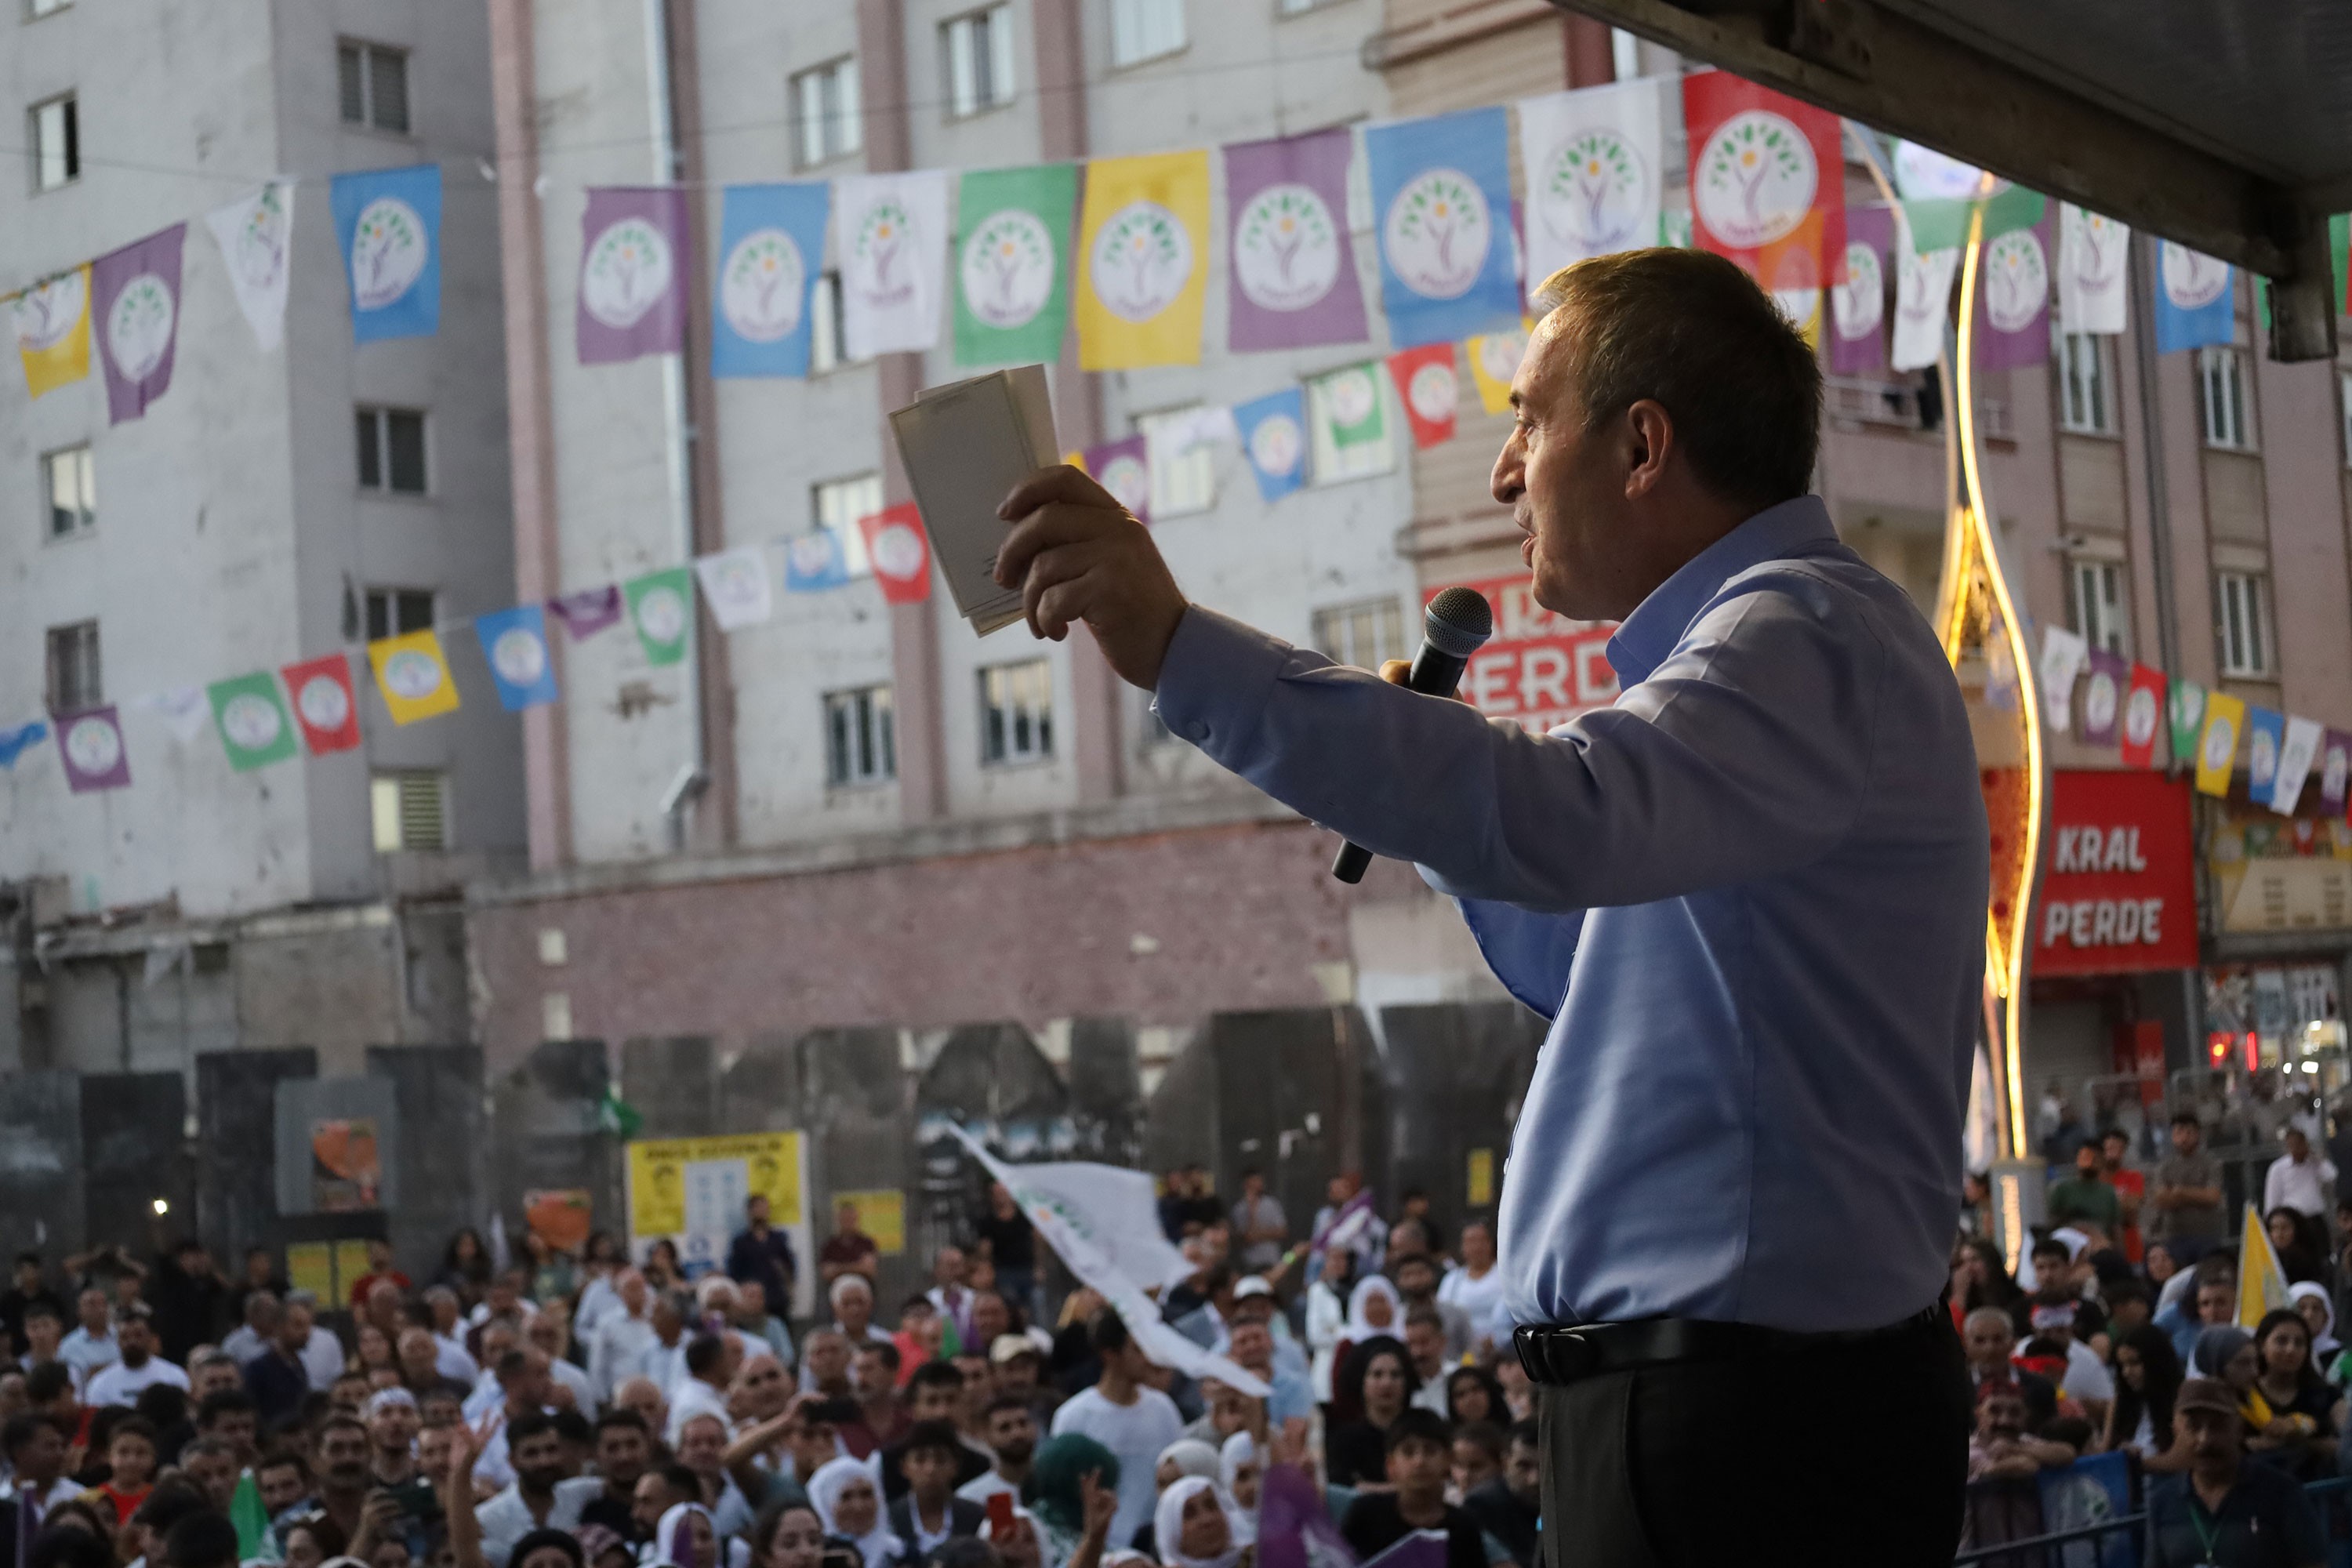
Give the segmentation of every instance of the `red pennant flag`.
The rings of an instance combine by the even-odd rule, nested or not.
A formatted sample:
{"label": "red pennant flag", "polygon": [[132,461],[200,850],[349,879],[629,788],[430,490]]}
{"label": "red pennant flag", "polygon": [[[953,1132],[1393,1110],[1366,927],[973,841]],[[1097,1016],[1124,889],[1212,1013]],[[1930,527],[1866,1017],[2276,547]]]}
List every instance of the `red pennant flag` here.
{"label": "red pennant flag", "polygon": [[[2118,741],[2121,759],[2126,766],[2144,768],[2164,765],[2155,754],[2163,729],[2168,682],[2162,672],[2136,662],[2131,667],[2130,682],[2124,704]],[[2166,751],[2168,763],[2169,744],[2166,736]]]}
{"label": "red pennant flag", "polygon": [[335,653],[282,668],[281,674],[309,750],[314,756],[354,749],[362,743],[359,719],[348,659],[343,653]]}
{"label": "red pennant flag", "polygon": [[930,556],[918,506],[910,500],[858,520],[874,574],[887,602],[897,604],[919,603],[927,600],[930,592]]}
{"label": "red pennant flag", "polygon": [[1451,439],[1454,437],[1459,394],[1454,362],[1454,344],[1442,341],[1390,355],[1387,363],[1412,430],[1416,447],[1425,448]]}
{"label": "red pennant flag", "polygon": [[1763,280],[1768,289],[1786,289],[1790,280],[1766,276],[1764,253],[1801,232],[1810,214],[1819,218],[1818,278],[1832,285],[1843,279],[1846,246],[1843,132],[1838,116],[1746,80],[1725,70],[1708,70],[1684,77],[1683,90],[1688,143],[1694,241],[1701,247],[1724,255]]}

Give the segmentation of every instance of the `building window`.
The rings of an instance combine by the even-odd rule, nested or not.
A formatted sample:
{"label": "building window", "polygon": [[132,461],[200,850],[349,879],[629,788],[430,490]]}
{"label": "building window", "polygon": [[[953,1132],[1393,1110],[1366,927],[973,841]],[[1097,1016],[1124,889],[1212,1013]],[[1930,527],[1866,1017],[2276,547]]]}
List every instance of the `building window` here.
{"label": "building window", "polygon": [[813,488],[813,507],[815,524],[838,535],[843,557],[851,576],[864,576],[871,571],[859,520],[883,510],[882,479],[877,473],[823,482]]}
{"label": "building window", "polygon": [[1408,657],[1401,606],[1394,597],[1381,597],[1326,607],[1313,612],[1311,634],[1314,647],[1339,664],[1377,671],[1382,660]]}
{"label": "building window", "polygon": [[371,780],[371,811],[374,849],[379,853],[443,850],[449,845],[446,774],[438,771],[409,770],[375,773]]}
{"label": "building window", "polygon": [[341,115],[343,122],[405,135],[410,130],[405,51],[369,43],[345,41],[337,45]]}
{"label": "building window", "polygon": [[56,713],[73,713],[95,707],[103,702],[99,629],[95,619],[48,628],[46,640],[47,651],[46,691],[49,711]]}
{"label": "building window", "polygon": [[90,447],[84,445],[46,454],[40,460],[48,516],[47,537],[55,541],[89,532],[95,526],[94,469]]}
{"label": "building window", "polygon": [[367,590],[365,600],[367,639],[373,641],[429,628],[434,624],[436,595],[430,590],[377,587]]}
{"label": "building window", "polygon": [[1013,97],[1014,58],[1009,5],[1001,4],[949,21],[942,26],[946,93],[950,117],[961,118],[1012,102]]}
{"label": "building window", "polygon": [[1183,0],[1109,0],[1113,65],[1120,67],[1135,64],[1180,50],[1188,43]]}
{"label": "building window", "polygon": [[2268,645],[2268,623],[2263,578],[2256,574],[2223,572],[2215,574],[2220,605],[2220,648],[2222,675],[2244,679],[2269,679],[2274,672]]}
{"label": "building window", "polygon": [[896,777],[895,742],[890,686],[886,684],[826,694],[824,700],[827,738],[827,783],[833,786],[853,786],[888,781]]}
{"label": "building window", "polygon": [[2253,447],[2241,352],[2231,347],[2209,347],[2200,350],[2200,385],[2206,446],[2213,447],[2243,450]]}
{"label": "building window", "polygon": [[2126,617],[2122,600],[2123,565],[2119,563],[2076,558],[2069,562],[2070,616],[2073,629],[2082,636],[2091,647],[2118,654],[2128,653]]}
{"label": "building window", "polygon": [[1053,755],[1052,672],[1049,661],[1041,658],[986,668],[977,671],[982,711],[982,759],[983,765],[1005,765],[1047,759]]}
{"label": "building window", "polygon": [[35,106],[30,112],[31,139],[34,156],[36,191],[58,189],[78,179],[79,171],[78,104],[76,99],[68,94]]}
{"label": "building window", "polygon": [[796,157],[801,167],[814,166],[858,152],[862,145],[862,118],[856,57],[849,57],[793,75],[791,83],[797,143]]}
{"label": "building window", "polygon": [[358,468],[358,483],[361,489],[421,496],[427,492],[424,414],[418,411],[362,407],[356,411]]}
{"label": "building window", "polygon": [[2113,435],[2116,431],[2113,384],[2109,372],[2105,337],[2084,332],[2061,332],[2058,337],[2061,384],[2061,427],[2074,433]]}
{"label": "building window", "polygon": [[1137,424],[1146,437],[1150,479],[1150,505],[1154,520],[1208,510],[1215,504],[1214,447],[1206,440],[1194,440],[1189,447],[1179,448],[1160,439],[1161,431],[1177,426],[1189,435],[1197,426],[1198,405],[1189,408],[1138,416]]}
{"label": "building window", "polygon": [[845,326],[841,280],[838,272],[824,272],[817,280],[811,301],[811,374],[828,373],[849,363],[845,352]]}

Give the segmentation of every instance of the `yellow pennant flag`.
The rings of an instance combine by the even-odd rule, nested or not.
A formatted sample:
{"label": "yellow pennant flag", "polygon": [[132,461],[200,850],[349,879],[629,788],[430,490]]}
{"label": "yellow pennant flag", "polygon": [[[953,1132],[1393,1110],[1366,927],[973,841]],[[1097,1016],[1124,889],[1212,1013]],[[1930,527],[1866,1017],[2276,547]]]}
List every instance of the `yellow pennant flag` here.
{"label": "yellow pennant flag", "polygon": [[1464,350],[1484,411],[1491,415],[1508,413],[1510,386],[1528,347],[1528,334],[1522,331],[1472,337],[1465,342]]}
{"label": "yellow pennant flag", "polygon": [[1076,268],[1078,281],[1076,311],[1081,368],[1093,371],[1199,362],[1206,273],[1210,260],[1210,163],[1206,150],[1092,161],[1087,165]]}
{"label": "yellow pennant flag", "polygon": [[2196,755],[2195,788],[2200,792],[2217,797],[2228,795],[2239,740],[2243,732],[2245,706],[2242,700],[2216,691],[2207,695],[2204,725]]}
{"label": "yellow pennant flag", "polygon": [[2252,1202],[2244,1205],[2239,1268],[2239,1297],[2237,1322],[2251,1331],[2270,1312],[2293,1306],[2283,1268],[2272,1246],[2263,1219]]}
{"label": "yellow pennant flag", "polygon": [[383,700],[394,722],[401,725],[457,710],[461,705],[436,633],[429,628],[371,642],[366,652]]}
{"label": "yellow pennant flag", "polygon": [[86,264],[23,290],[9,298],[11,318],[31,397],[38,397],[49,390],[84,379],[89,374],[90,344],[89,324],[90,269]]}

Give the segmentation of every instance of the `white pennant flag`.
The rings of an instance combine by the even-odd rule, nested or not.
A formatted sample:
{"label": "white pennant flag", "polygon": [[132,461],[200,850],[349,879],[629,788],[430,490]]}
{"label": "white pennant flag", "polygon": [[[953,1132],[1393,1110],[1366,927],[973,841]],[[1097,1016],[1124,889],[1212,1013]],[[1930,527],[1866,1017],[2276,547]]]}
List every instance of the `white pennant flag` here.
{"label": "white pennant flag", "polygon": [[210,703],[205,689],[197,687],[183,687],[133,700],[135,706],[152,711],[162,718],[173,736],[184,744],[194,740],[202,733],[212,717]]}
{"label": "white pennant flag", "polygon": [[743,546],[696,559],[694,563],[706,602],[718,626],[726,632],[768,621],[772,612],[772,583],[763,552],[757,546]]}
{"label": "white pennant flag", "polygon": [[1951,285],[1960,251],[1956,247],[1946,247],[1921,256],[1914,250],[1906,226],[1898,226],[1897,246],[1899,256],[1897,300],[1890,358],[1891,368],[1899,371],[1923,368],[1935,363],[1943,346]]}
{"label": "white pennant flag", "polygon": [[1522,100],[1517,104],[1527,191],[1525,220],[1526,279],[1530,289],[1559,268],[1595,256],[1659,244],[1663,174],[1661,91],[1674,78],[1653,77]]}
{"label": "white pennant flag", "polygon": [[2066,204],[2062,204],[2058,285],[2059,324],[2063,331],[2108,335],[2121,334],[2126,325],[2127,262],[2130,230],[2117,220]]}
{"label": "white pennant flag", "polygon": [[844,176],[834,181],[835,240],[843,292],[845,344],[849,358],[863,359],[891,352],[924,352],[936,346],[940,332],[948,233],[949,175],[935,170],[878,175]]}
{"label": "white pennant flag", "polygon": [[233,290],[263,353],[276,349],[282,340],[290,268],[290,240],[294,180],[271,180],[254,194],[208,212],[205,220],[224,253]]}
{"label": "white pennant flag", "polygon": [[2270,805],[2276,814],[2292,816],[2324,736],[2324,726],[2314,721],[2288,714],[2282,745],[2275,766]]}
{"label": "white pennant flag", "polygon": [[2053,626],[2045,627],[2040,668],[2049,726],[2053,732],[2065,733],[2071,727],[2071,700],[2074,685],[2087,661],[2088,644],[2081,635]]}

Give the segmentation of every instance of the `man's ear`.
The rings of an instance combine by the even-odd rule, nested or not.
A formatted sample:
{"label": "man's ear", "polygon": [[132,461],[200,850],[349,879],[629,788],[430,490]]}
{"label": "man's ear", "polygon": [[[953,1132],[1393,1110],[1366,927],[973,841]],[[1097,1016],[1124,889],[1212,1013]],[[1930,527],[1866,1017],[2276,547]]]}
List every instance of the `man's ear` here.
{"label": "man's ear", "polygon": [[1675,437],[1671,417],[1662,405],[1651,399],[1641,399],[1631,405],[1622,416],[1629,455],[1626,493],[1629,499],[1639,498],[1654,489],[1663,479],[1665,466],[1673,452]]}

